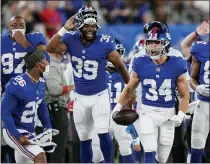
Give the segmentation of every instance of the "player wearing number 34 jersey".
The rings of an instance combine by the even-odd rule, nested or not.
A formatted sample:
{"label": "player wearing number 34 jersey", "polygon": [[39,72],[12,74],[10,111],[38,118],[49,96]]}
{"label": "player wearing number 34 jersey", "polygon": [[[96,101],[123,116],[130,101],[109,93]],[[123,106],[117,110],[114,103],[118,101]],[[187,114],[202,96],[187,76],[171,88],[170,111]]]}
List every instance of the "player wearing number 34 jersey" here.
{"label": "player wearing number 34 jersey", "polygon": [[[184,118],[184,112],[187,110],[189,102],[189,94],[187,88],[187,83],[185,74],[187,70],[185,61],[179,57],[167,56],[168,51],[169,53],[170,41],[171,41],[169,33],[163,31],[159,28],[154,28],[146,34],[145,42],[146,54],[135,57],[133,63],[133,71],[129,82],[121,94],[118,104],[115,106],[114,111],[119,111],[128,101],[132,92],[133,92],[141,81],[142,88],[142,100],[141,109],[139,112],[139,131],[142,145],[144,149],[144,163],[155,163],[156,161],[163,163],[167,161],[173,143],[175,126],[179,126]],[[177,87],[182,99],[180,103],[179,113],[175,116],[175,90]]]}
{"label": "player wearing number 34 jersey", "polygon": [[[107,58],[117,68],[126,83],[129,81],[129,75],[124,64],[115,48],[116,46],[114,39],[110,36],[106,35],[100,35],[96,34],[97,30],[100,26],[98,15],[96,10],[92,6],[87,6],[80,9],[77,14],[69,19],[64,26],[49,42],[46,48],[48,52],[57,53],[68,51],[71,56],[71,60],[74,73],[75,90],[74,111],[74,119],[76,128],[80,141],[81,152],[80,157],[82,163],[86,162],[91,163],[93,154],[91,146],[92,138],[92,132],[94,127],[98,134],[100,141],[100,146],[106,163],[112,162],[112,142],[108,132],[109,127],[110,109],[110,105],[106,75],[106,64]],[[76,26],[79,32],[71,31]]]}

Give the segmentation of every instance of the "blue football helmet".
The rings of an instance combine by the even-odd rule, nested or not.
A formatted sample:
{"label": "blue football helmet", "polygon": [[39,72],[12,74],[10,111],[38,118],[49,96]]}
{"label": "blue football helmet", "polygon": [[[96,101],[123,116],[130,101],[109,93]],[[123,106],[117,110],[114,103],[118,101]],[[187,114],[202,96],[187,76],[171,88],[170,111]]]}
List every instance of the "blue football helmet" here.
{"label": "blue football helmet", "polygon": [[87,6],[80,8],[77,13],[76,16],[75,21],[77,28],[78,29],[79,29],[85,24],[96,24],[99,29],[100,27],[100,22],[99,18],[98,13],[92,6]]}
{"label": "blue football helmet", "polygon": [[156,27],[154,28],[146,34],[145,35],[145,48],[147,53],[150,57],[152,60],[156,60],[160,58],[161,56],[166,55],[169,51],[171,40],[170,34],[164,30]]}
{"label": "blue football helmet", "polygon": [[150,31],[155,27],[159,28],[163,31],[169,33],[169,30],[167,25],[161,22],[157,21],[152,21],[144,25],[143,31],[145,35],[146,34]]}
{"label": "blue football helmet", "polygon": [[[121,57],[122,58],[124,58],[125,54],[125,48],[121,42],[117,39],[114,39],[116,44],[116,50],[119,54]],[[112,63],[108,61],[107,63],[107,67],[115,68],[115,67]]]}

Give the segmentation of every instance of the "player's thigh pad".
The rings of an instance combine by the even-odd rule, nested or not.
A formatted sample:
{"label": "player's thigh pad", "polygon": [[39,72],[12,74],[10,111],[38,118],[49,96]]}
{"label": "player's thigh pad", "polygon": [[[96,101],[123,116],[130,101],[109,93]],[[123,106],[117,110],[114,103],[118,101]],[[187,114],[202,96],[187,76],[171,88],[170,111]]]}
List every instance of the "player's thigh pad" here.
{"label": "player's thigh pad", "polygon": [[15,150],[15,159],[16,163],[35,163],[27,157],[23,156],[22,155],[19,151]]}
{"label": "player's thigh pad", "polygon": [[95,103],[93,107],[92,116],[93,114],[94,125],[98,134],[107,133],[109,132],[110,116],[111,109],[110,108],[110,100],[108,91],[107,89],[97,94],[95,98]]}
{"label": "player's thigh pad", "polygon": [[153,118],[150,117],[145,115],[140,114],[139,121],[139,127],[141,142],[145,151],[146,152],[150,152],[155,151],[156,153],[157,149],[157,144],[158,132],[158,128],[156,124],[153,119]]}
{"label": "player's thigh pad", "polygon": [[198,100],[198,102],[194,113],[192,125],[191,144],[193,148],[198,149],[202,149],[206,146],[205,145],[209,131],[209,103]]}
{"label": "player's thigh pad", "polygon": [[159,134],[157,150],[156,159],[157,157],[158,162],[165,163],[166,163],[167,160],[173,144],[174,138],[174,130],[175,132],[174,122],[172,121],[168,121],[164,122],[160,127],[159,130]]}
{"label": "player's thigh pad", "polygon": [[75,99],[74,103],[73,114],[75,125],[80,141],[84,141],[87,140],[92,139],[93,122],[92,113],[92,109],[91,104],[93,104],[93,98],[90,96],[84,96],[76,94],[75,95]]}
{"label": "player's thigh pad", "polygon": [[29,160],[33,160],[35,156],[45,151],[39,146],[37,145],[31,145],[23,146],[10,134],[8,130],[4,129],[3,130],[3,135],[6,142],[10,147],[18,151],[19,153],[20,154],[26,158],[31,159]]}

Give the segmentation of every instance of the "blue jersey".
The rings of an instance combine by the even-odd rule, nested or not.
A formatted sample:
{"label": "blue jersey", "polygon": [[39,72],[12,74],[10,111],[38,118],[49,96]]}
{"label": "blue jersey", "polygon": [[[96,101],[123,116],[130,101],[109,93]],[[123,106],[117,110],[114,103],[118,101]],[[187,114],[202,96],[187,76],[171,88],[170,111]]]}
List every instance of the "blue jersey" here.
{"label": "blue jersey", "polygon": [[142,103],[146,105],[158,107],[169,108],[174,107],[175,103],[175,92],[176,86],[177,88],[176,82],[179,76],[187,72],[186,61],[182,59],[184,58],[178,57],[173,57],[175,56],[168,57],[168,59],[165,64],[159,65],[159,66],[153,63],[149,56],[139,56],[134,59],[133,64],[133,69],[137,74],[137,75],[141,82],[142,88]]}
{"label": "blue jersey", "polygon": [[42,77],[37,83],[33,83],[27,74],[23,74],[18,76],[11,78],[5,87],[5,91],[4,96],[3,96],[1,105],[2,109],[2,119],[4,123],[4,128],[8,129],[12,135],[16,137],[17,139],[21,136],[20,135],[19,131],[27,131],[30,133],[34,133],[35,122],[35,118],[36,114],[37,114],[41,121],[44,127],[49,128],[51,128],[48,111],[46,104],[43,99],[44,99],[45,91],[45,87],[46,83],[44,79]]}
{"label": "blue jersey", "polygon": [[116,104],[119,100],[121,93],[125,86],[124,81],[121,76],[119,72],[108,73],[107,71],[107,76],[110,93],[111,107],[112,111],[113,109],[114,108]]}
{"label": "blue jersey", "polygon": [[[1,36],[1,42],[2,46],[1,53],[1,79],[2,89],[4,92],[4,87],[9,80],[13,77],[21,74],[25,72],[26,68],[25,69],[25,64],[24,59],[23,59],[27,52],[20,44],[10,38],[8,34]],[[46,40],[43,34],[39,33],[30,33],[25,35],[26,39],[32,46],[36,47],[39,45],[46,45]]]}
{"label": "blue jersey", "polygon": [[[199,84],[205,84],[210,85],[210,63],[209,44],[210,42],[208,41],[195,41],[191,48],[191,53],[196,59],[200,64],[199,79],[198,78]],[[210,102],[210,97],[208,96],[203,96],[199,94],[198,95],[198,99],[202,100],[203,101]]]}
{"label": "blue jersey", "polygon": [[109,86],[107,86],[106,75],[106,60],[109,53],[115,50],[116,45],[114,40],[112,37],[105,35],[96,35],[96,37],[92,44],[88,45],[84,45],[81,40],[79,32],[75,32],[71,31],[69,32],[68,32],[63,36],[62,41],[63,42],[67,45],[68,51],[71,56],[72,68],[73,66],[74,72],[75,91],[79,94],[86,95],[91,95],[96,94],[104,90]]}

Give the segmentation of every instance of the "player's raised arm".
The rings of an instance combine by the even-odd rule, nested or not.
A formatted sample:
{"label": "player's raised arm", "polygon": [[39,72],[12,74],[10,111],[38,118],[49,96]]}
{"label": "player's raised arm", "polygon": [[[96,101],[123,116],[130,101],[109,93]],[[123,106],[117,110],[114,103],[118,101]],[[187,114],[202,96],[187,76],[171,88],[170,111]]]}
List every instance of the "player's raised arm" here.
{"label": "player's raised arm", "polygon": [[58,32],[58,33],[53,36],[50,40],[47,46],[46,47],[47,52],[52,53],[62,53],[66,51],[67,51],[67,47],[65,43],[61,42],[61,38],[65,35],[66,32],[71,30],[77,25],[74,23],[74,19],[76,15],[73,16],[67,20],[64,26],[64,27],[61,28]]}
{"label": "player's raised arm", "polygon": [[117,51],[112,51],[108,56],[108,60],[113,64],[120,73],[123,79],[126,84],[129,82],[129,74],[126,68],[126,67]]}
{"label": "player's raised arm", "polygon": [[209,29],[209,22],[203,21],[200,26],[197,27],[195,31],[189,34],[181,43],[182,54],[188,59],[192,56],[190,52],[190,48],[195,39],[200,35],[200,36],[204,36],[208,35],[209,31],[208,33]]}

